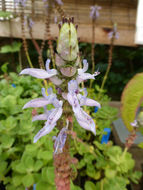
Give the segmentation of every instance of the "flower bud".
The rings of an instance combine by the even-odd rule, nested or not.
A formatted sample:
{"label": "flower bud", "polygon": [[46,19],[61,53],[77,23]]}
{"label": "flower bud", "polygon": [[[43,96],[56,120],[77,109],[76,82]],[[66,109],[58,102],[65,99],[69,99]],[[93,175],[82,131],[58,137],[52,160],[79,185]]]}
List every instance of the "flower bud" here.
{"label": "flower bud", "polygon": [[77,33],[76,29],[74,25],[71,21],[71,19],[68,20],[68,23],[66,18],[64,21],[66,23],[63,23],[60,29],[60,30],[57,46],[57,51],[61,58],[65,60],[66,61],[71,61],[76,60],[76,59],[78,56],[79,50],[78,46]]}

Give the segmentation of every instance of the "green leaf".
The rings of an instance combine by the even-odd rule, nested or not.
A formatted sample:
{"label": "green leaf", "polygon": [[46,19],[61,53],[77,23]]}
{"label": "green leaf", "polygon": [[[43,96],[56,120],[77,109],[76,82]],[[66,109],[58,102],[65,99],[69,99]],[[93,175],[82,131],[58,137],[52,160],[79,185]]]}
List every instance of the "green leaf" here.
{"label": "green leaf", "polygon": [[15,190],[15,186],[13,185],[7,185],[6,188],[8,190]]}
{"label": "green leaf", "polygon": [[128,129],[130,131],[134,130],[130,123],[134,121],[136,114],[137,111],[140,105],[143,100],[143,73],[138,73],[140,74],[137,74],[129,81],[124,89],[123,94],[122,92],[121,105],[121,112],[123,120],[125,125]]}
{"label": "green leaf", "polygon": [[73,184],[72,180],[70,186],[71,190],[83,190],[78,186]]}
{"label": "green leaf", "polygon": [[7,73],[7,69],[8,69],[7,65],[10,63],[7,62],[5,63],[1,66],[1,70],[3,73]]}
{"label": "green leaf", "polygon": [[94,183],[90,181],[86,181],[85,186],[84,185],[85,190],[96,190],[96,187]]}
{"label": "green leaf", "polygon": [[5,174],[5,172],[7,168],[8,163],[5,161],[0,161],[0,181],[2,179]]}
{"label": "green leaf", "polygon": [[0,139],[0,140],[2,144],[1,145],[2,147],[7,149],[11,147],[14,142],[15,139],[7,135],[2,135]]}
{"label": "green leaf", "polygon": [[34,170],[34,161],[32,157],[30,155],[24,154],[24,156],[22,158],[22,162],[23,162],[25,167],[28,172],[30,172]]}
{"label": "green leaf", "polygon": [[103,182],[102,180],[102,188],[105,190],[128,190],[126,188],[127,182],[126,178],[120,177],[116,176],[118,177],[111,178],[113,179],[106,178],[105,177]]}
{"label": "green leaf", "polygon": [[28,187],[34,184],[34,179],[32,174],[28,174],[24,176],[22,180],[23,183],[25,187]]}
{"label": "green leaf", "polygon": [[40,149],[38,152],[37,158],[40,159],[46,160],[48,162],[52,160],[53,158],[53,152],[51,151],[44,151]]}
{"label": "green leaf", "polygon": [[16,175],[12,177],[12,182],[15,187],[16,187],[20,185],[21,185],[23,177],[23,175],[18,174],[20,175]]}
{"label": "green leaf", "polygon": [[26,144],[25,151],[25,152],[33,157],[36,157],[37,156],[37,152],[38,146],[35,144],[28,144],[27,146]]}
{"label": "green leaf", "polygon": [[42,168],[43,164],[44,163],[40,160],[37,160],[34,165],[34,171],[37,171]]}
{"label": "green leaf", "polygon": [[101,171],[100,170],[96,171],[94,166],[91,162],[91,164],[88,164],[86,170],[87,175],[93,178],[94,179],[98,180],[101,176]]}
{"label": "green leaf", "polygon": [[139,171],[136,171],[132,172],[130,177],[133,182],[137,184],[139,183],[139,179],[142,177],[143,173]]}
{"label": "green leaf", "polygon": [[115,172],[117,171],[109,168],[108,167],[105,171],[105,176],[108,178],[114,178],[115,177],[117,172]]}
{"label": "green leaf", "polygon": [[77,168],[79,169],[83,168],[86,164],[84,160],[82,158],[78,163]]}
{"label": "green leaf", "polygon": [[0,11],[0,17],[6,18],[10,18],[14,15],[12,13],[4,11]]}
{"label": "green leaf", "polygon": [[47,190],[45,189],[50,190],[56,190],[55,186],[51,186],[51,185],[45,182],[41,181],[39,181],[36,185],[36,190]]}
{"label": "green leaf", "polygon": [[49,183],[49,184],[54,185],[55,184],[54,181],[55,177],[54,172],[54,167],[46,167],[42,169],[42,180]]}
{"label": "green leaf", "polygon": [[21,174],[25,174],[26,173],[26,169],[24,163],[19,160],[14,161],[12,162],[12,166],[13,170],[14,170]]}
{"label": "green leaf", "polygon": [[5,45],[1,47],[0,52],[1,53],[12,53],[19,52],[22,44],[21,42],[14,42],[10,45]]}

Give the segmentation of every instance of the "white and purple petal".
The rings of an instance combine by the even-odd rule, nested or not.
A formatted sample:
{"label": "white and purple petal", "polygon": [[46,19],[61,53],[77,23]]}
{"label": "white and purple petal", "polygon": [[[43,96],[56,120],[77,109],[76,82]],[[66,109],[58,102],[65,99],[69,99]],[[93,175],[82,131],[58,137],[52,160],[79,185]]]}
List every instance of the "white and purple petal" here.
{"label": "white and purple petal", "polygon": [[59,101],[56,97],[55,100],[54,98],[52,103],[55,108],[57,108],[62,107],[63,103],[63,101]]}
{"label": "white and purple petal", "polygon": [[58,86],[62,84],[64,80],[59,79],[57,76],[54,76],[49,79],[52,83],[53,83]]}
{"label": "white and purple petal", "polygon": [[47,59],[46,64],[46,68],[47,72],[49,75],[53,75],[53,76],[57,74],[57,70],[55,69],[50,69],[49,64],[50,66],[50,59]]}
{"label": "white and purple petal", "polygon": [[129,124],[131,124],[131,126],[136,127],[137,127],[137,120],[135,120]]}
{"label": "white and purple petal", "polygon": [[61,116],[63,111],[62,107],[60,107],[58,108],[52,109],[51,112],[48,117],[47,122],[50,126],[51,125],[54,123],[56,123],[56,122]]}
{"label": "white and purple petal", "polygon": [[75,116],[77,121],[81,127],[94,133],[94,135],[96,135],[96,131],[95,124],[92,118],[84,111],[80,108],[78,111],[78,112],[75,113]]}
{"label": "white and purple petal", "polygon": [[84,105],[88,106],[92,106],[96,107],[101,108],[101,107],[100,103],[92,99],[89,98],[85,98],[87,97],[80,95],[82,94],[79,94],[77,95],[80,102],[80,106],[84,106]]}
{"label": "white and purple petal", "polygon": [[43,107],[47,105],[47,104],[51,104],[51,100],[50,100],[43,98],[37,98],[35,99],[34,99],[28,102],[24,105],[23,109],[31,107]]}
{"label": "white and purple petal", "polygon": [[80,105],[76,94],[74,93],[68,93],[67,95],[67,99],[70,104],[71,105],[74,112],[76,112],[80,109]]}
{"label": "white and purple petal", "polygon": [[53,137],[53,140],[55,140],[54,147],[55,151],[54,149],[54,154],[58,154],[63,152],[63,148],[64,148],[67,136],[67,131],[69,122],[67,119],[67,126],[62,128],[57,137]]}
{"label": "white and purple petal", "polygon": [[54,123],[51,125],[50,126],[48,122],[45,122],[45,126],[38,132],[34,138],[34,141],[32,142],[36,143],[41,137],[46,135],[50,133],[53,129],[55,127],[56,123]]}
{"label": "white and purple petal", "polygon": [[20,72],[20,76],[21,75],[25,74],[23,75],[29,75],[40,79],[44,79],[52,77],[57,74],[56,72],[50,73],[49,73],[46,71],[42,69],[30,68],[28,68],[23,70]]}
{"label": "white and purple petal", "polygon": [[33,121],[42,120],[47,120],[49,115],[50,115],[51,111],[48,111],[48,113],[46,113],[34,116],[32,119],[32,123]]}
{"label": "white and purple petal", "polygon": [[68,82],[68,92],[71,93],[77,93],[78,91],[78,84],[76,80],[72,80]]}
{"label": "white and purple petal", "polygon": [[84,59],[83,62],[83,68],[82,69],[78,69],[78,73],[79,75],[87,71],[88,69],[88,63],[86,59]]}

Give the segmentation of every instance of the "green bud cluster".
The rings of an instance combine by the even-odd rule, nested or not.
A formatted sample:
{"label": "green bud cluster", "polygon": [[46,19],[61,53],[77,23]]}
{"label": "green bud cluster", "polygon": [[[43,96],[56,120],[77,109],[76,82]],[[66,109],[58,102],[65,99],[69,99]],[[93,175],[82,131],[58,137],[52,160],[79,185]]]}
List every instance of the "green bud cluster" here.
{"label": "green bud cluster", "polygon": [[64,18],[63,21],[62,27],[60,24],[60,31],[58,40],[57,45],[57,51],[61,58],[66,61],[73,61],[77,59],[79,52],[78,42],[77,35],[77,31],[74,24],[73,23],[73,19],[70,19]]}

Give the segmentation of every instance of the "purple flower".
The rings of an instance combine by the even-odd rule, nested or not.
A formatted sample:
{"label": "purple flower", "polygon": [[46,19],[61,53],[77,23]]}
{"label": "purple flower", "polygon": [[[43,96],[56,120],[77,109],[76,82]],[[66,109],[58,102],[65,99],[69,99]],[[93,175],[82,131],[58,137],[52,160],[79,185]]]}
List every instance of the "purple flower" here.
{"label": "purple flower", "polygon": [[61,117],[63,111],[62,106],[63,102],[61,101],[59,101],[59,107],[53,108],[55,109],[50,110],[50,114],[49,112],[47,119],[46,117],[47,121],[45,122],[45,126],[38,132],[34,138],[34,143],[38,141],[36,140],[39,140],[41,137],[46,135],[51,132],[56,125],[57,120]]}
{"label": "purple flower", "polygon": [[95,76],[99,75],[100,73],[101,72],[97,71],[93,74],[88,73],[84,73],[88,70],[88,63],[86,59],[84,59],[83,62],[83,68],[82,69],[78,69],[78,74],[77,79],[76,79],[78,83],[80,83],[85,80],[90,79],[95,79]]}
{"label": "purple flower", "polygon": [[[87,93],[86,89],[80,90],[79,90],[77,81],[75,80],[70,80],[68,84],[68,90],[67,99],[70,104],[71,105],[75,116],[77,121],[80,125],[82,128],[92,131],[96,136],[96,132],[94,120],[80,107],[84,105],[93,106],[97,106],[99,108],[101,107],[99,103],[97,101],[87,98],[86,99]],[[79,91],[84,91],[84,95],[83,97],[80,93],[79,95]]]}
{"label": "purple flower", "polygon": [[[49,95],[47,96],[44,88],[42,88],[42,92],[43,98],[37,98],[30,101],[24,105],[23,109],[30,107],[44,107],[45,110],[45,113],[43,114],[37,115],[33,117],[32,121],[41,120],[48,120],[45,123],[45,125],[37,134],[34,138],[34,143],[43,136],[51,132],[56,125],[57,120],[61,117],[63,111],[62,106],[63,102],[58,100],[56,96],[56,94],[54,94],[51,88],[48,89],[48,93]],[[46,107],[45,106],[48,104],[54,104],[52,105],[56,108],[50,110],[50,111],[46,109]]]}
{"label": "purple flower", "polygon": [[41,69],[29,68],[25,69],[20,72],[20,75],[27,74],[37,78],[42,79],[50,78],[56,75],[57,75],[57,70],[55,69],[51,69],[49,68],[50,60],[51,59],[47,59],[46,64],[46,70]]}
{"label": "purple flower", "polygon": [[63,4],[62,0],[54,0],[58,3],[56,4],[62,5],[63,5]]}
{"label": "purple flower", "polygon": [[54,146],[55,152],[54,150],[54,154],[58,154],[63,152],[63,148],[64,148],[67,136],[67,131],[69,123],[68,119],[67,122],[67,123],[66,127],[63,127],[56,138],[56,136],[53,137],[53,140],[55,140]]}
{"label": "purple flower", "polygon": [[32,28],[34,24],[34,22],[30,17],[29,19],[29,27]]}
{"label": "purple flower", "polygon": [[80,102],[80,106],[85,106],[83,105],[90,106],[94,106],[95,108],[95,106],[99,108],[101,108],[101,105],[96,101],[92,99],[88,98],[87,99],[87,94],[88,94],[86,89],[82,89],[84,90],[84,95],[79,94],[77,95]]}
{"label": "purple flower", "polygon": [[110,39],[114,37],[115,39],[119,39],[119,32],[117,32],[117,25],[115,24],[112,31],[108,33],[108,38]]}
{"label": "purple flower", "polygon": [[31,107],[43,107],[47,105],[48,104],[55,104],[56,96],[57,95],[53,93],[51,88],[48,89],[49,94],[47,97],[45,90],[45,88],[42,88],[42,92],[43,98],[37,98],[32,100],[28,102],[24,105],[23,109]]}
{"label": "purple flower", "polygon": [[130,125],[134,127],[138,127],[138,125],[137,120],[135,120],[129,124],[132,124]]}
{"label": "purple flower", "polygon": [[26,5],[26,1],[28,0],[14,0],[14,6],[18,6],[20,3],[24,8]]}
{"label": "purple flower", "polygon": [[94,135],[96,135],[96,131],[95,124],[92,118],[84,111],[83,110],[81,107],[78,111],[78,112],[75,113],[75,116],[77,121],[81,127],[87,130],[91,130],[89,131],[93,132]]}
{"label": "purple flower", "polygon": [[97,19],[99,16],[99,10],[101,10],[101,7],[96,5],[95,6],[91,6],[90,9],[91,9],[90,14],[90,18],[95,19]]}

